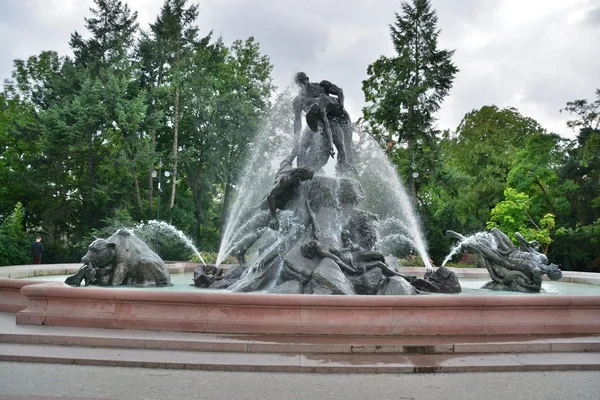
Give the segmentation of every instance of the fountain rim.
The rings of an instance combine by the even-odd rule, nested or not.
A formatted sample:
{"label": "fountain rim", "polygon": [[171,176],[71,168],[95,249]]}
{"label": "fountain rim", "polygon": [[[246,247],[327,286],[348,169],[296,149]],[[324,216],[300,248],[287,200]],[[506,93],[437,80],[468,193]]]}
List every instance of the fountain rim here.
{"label": "fountain rim", "polygon": [[[0,276],[14,273],[12,278],[0,278],[0,311],[15,313],[17,325],[32,325],[84,327],[116,329],[238,334],[345,335],[410,336],[528,334],[600,334],[600,296],[584,295],[459,296],[362,296],[294,295],[254,293],[211,292],[199,290],[194,292],[163,291],[159,289],[131,290],[124,288],[74,288],[63,283],[24,279],[26,274],[60,273],[64,274],[79,268],[80,264],[60,264],[56,265],[6,267]],[[173,274],[191,272],[198,263],[168,263]],[[581,281],[583,275],[590,275],[595,284],[600,281],[590,273],[565,273],[565,279]],[[462,269],[463,275],[481,274],[487,270]],[[15,270],[21,271],[21,279],[17,279]],[[410,268],[414,273],[425,268]]]}

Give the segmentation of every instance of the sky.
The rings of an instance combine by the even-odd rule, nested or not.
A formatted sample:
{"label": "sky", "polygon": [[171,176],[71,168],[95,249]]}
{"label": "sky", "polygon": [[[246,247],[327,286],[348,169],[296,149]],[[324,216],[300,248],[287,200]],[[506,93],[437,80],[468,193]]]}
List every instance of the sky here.
{"label": "sky", "polygon": [[[454,131],[466,113],[486,105],[517,108],[522,115],[533,118],[549,131],[572,139],[576,134],[565,125],[570,116],[559,111],[569,101],[580,99],[595,100],[594,90],[600,87],[600,0],[432,0],[432,6],[438,14],[439,49],[455,50],[453,61],[461,71],[456,75],[453,87],[436,115],[438,128]],[[327,79],[344,89],[346,106],[353,120],[359,119],[364,102],[361,82],[367,78],[367,67],[382,55],[395,56],[388,28],[395,21],[395,13],[401,13],[401,0],[200,0],[197,24],[202,35],[213,31],[215,37],[221,36],[226,43],[254,36],[262,53],[269,56],[273,66],[274,83],[281,91],[291,84],[294,73],[304,70],[313,82]],[[25,59],[44,50],[55,50],[61,55],[71,55],[68,43],[71,33],[77,31],[86,37],[84,17],[90,17],[89,8],[94,5],[93,0],[0,0],[0,81],[10,77],[14,59]],[[164,0],[128,0],[129,7],[138,13],[139,26],[146,31],[157,16]]]}

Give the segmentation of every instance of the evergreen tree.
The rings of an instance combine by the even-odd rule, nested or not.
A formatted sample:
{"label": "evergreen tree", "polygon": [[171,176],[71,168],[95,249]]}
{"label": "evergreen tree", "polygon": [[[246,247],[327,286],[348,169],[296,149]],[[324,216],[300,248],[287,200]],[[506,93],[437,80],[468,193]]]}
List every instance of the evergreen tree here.
{"label": "evergreen tree", "polygon": [[93,36],[86,40],[77,31],[71,35],[70,46],[75,56],[76,63],[85,67],[91,68],[93,72],[98,73],[100,68],[109,66],[114,67],[125,64],[129,57],[138,27],[137,20],[137,12],[131,12],[128,5],[120,0],[93,0],[97,8],[90,8],[91,18],[84,18],[86,30]]}
{"label": "evergreen tree", "polygon": [[[194,24],[198,14],[198,5],[187,5],[188,0],[165,0],[156,21],[150,25],[150,31],[143,34],[138,47],[139,54],[142,58],[143,72],[143,78],[152,106],[150,113],[154,120],[150,123],[152,132],[152,139],[161,142],[157,146],[170,144],[169,168],[171,172],[171,189],[169,205],[170,210],[175,206],[176,193],[179,180],[179,140],[181,119],[186,112],[185,105],[188,97],[193,95],[191,87],[187,85],[189,79],[196,73],[193,60],[195,53],[210,42],[211,33],[201,39],[198,34],[199,30]],[[157,118],[162,120],[162,130],[157,125]]]}
{"label": "evergreen tree", "polygon": [[66,58],[61,69],[60,96],[41,115],[43,127],[42,147],[50,168],[56,172],[56,190],[60,190],[59,198],[79,221],[74,227],[79,232],[86,232],[97,226],[117,208],[126,208],[135,203],[141,208],[141,195],[136,171],[147,163],[145,139],[141,126],[141,118],[145,113],[144,97],[139,93],[135,77],[135,66],[130,58],[137,28],[137,13],[131,13],[128,5],[116,0],[95,0],[96,8],[91,8],[92,18],[86,18],[86,28],[91,35],[86,40],[77,32],[72,34],[70,43],[74,53],[74,59]]}
{"label": "evergreen tree", "polygon": [[449,92],[458,69],[452,62],[453,51],[438,49],[437,41],[440,32],[437,28],[438,19],[435,11],[431,7],[430,0],[413,0],[411,4],[406,2],[402,3],[402,15],[396,14],[396,21],[390,28],[392,40],[396,54],[393,58],[383,56],[369,66],[367,71],[369,78],[363,82],[363,91],[368,104],[363,109],[363,118],[368,124],[374,135],[386,149],[390,156],[401,145],[408,146],[408,174],[413,202],[417,205],[417,194],[415,168],[418,156],[419,143],[428,140],[433,135],[434,113],[438,111],[443,100]]}

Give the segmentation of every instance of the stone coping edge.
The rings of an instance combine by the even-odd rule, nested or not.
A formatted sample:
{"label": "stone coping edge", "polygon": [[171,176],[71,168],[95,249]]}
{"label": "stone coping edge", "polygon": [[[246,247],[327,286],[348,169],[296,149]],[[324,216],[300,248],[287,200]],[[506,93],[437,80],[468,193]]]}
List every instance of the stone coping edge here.
{"label": "stone coping edge", "polygon": [[[33,278],[41,276],[75,274],[83,264],[79,263],[51,264],[9,266],[0,267],[0,278],[20,279]],[[561,281],[565,282],[591,284],[600,286],[600,273],[595,273],[572,271],[563,271],[563,277]],[[458,278],[473,279],[489,279],[489,275],[486,269],[480,268],[462,268],[448,267],[454,272]],[[168,269],[171,274],[176,274],[191,273],[200,264],[193,262],[166,262]],[[423,276],[425,272],[425,267],[401,267],[402,272],[409,275]],[[232,265],[220,265],[225,268],[229,268]],[[547,281],[547,276],[543,278]]]}

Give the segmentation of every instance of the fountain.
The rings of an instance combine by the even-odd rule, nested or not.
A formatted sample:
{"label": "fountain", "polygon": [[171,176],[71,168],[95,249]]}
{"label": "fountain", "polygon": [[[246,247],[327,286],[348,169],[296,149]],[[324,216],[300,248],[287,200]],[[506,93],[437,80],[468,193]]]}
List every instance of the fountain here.
{"label": "fountain", "polygon": [[[78,288],[59,282],[46,282],[35,279],[36,275],[75,273],[79,265],[62,265],[2,268],[0,282],[0,310],[16,313],[17,324],[225,333],[274,334],[399,335],[464,335],[600,333],[600,295],[520,294],[516,296],[440,295],[413,295],[422,291],[416,281],[434,283],[424,278],[411,278],[431,268],[419,223],[395,171],[375,144],[359,131],[349,140],[350,127],[340,109],[332,106],[329,100],[319,98],[318,107],[298,101],[300,109],[307,105],[310,128],[286,141],[287,126],[282,115],[274,115],[264,132],[255,142],[239,187],[238,199],[231,212],[218,259],[220,264],[229,253],[238,257],[242,266],[241,277],[226,290],[176,291],[158,288],[141,290],[108,287]],[[410,249],[421,255],[427,268],[405,268],[397,266],[386,254],[393,248]],[[445,279],[488,276],[488,270],[439,267],[435,271]],[[590,274],[563,273],[563,281],[600,284],[600,279]],[[198,264],[169,264],[169,274],[192,273]],[[334,168],[328,161],[332,152],[343,153]],[[333,296],[342,293],[381,294],[377,296],[361,295]],[[355,145],[355,153],[346,150]]]}
{"label": "fountain", "polygon": [[[286,152],[270,156],[271,162],[265,162],[265,145],[272,136],[271,132],[263,131],[256,141],[259,150],[249,157],[240,185],[238,201],[234,204],[217,260],[217,266],[224,257],[235,254],[241,265],[246,265],[246,254],[254,250],[256,257],[245,269],[240,279],[228,287],[235,292],[265,291],[277,293],[332,294],[416,294],[421,291],[455,293],[461,291],[457,280],[448,269],[435,273],[430,263],[418,218],[394,167],[377,144],[366,134],[359,132],[358,150],[354,151],[353,133],[356,129],[349,122],[349,116],[335,108],[338,100],[327,95],[327,85],[310,83],[303,73],[299,73],[300,94],[292,101],[297,105],[294,142]],[[388,265],[384,255],[389,245],[399,241],[420,255],[429,273],[424,278],[408,277]],[[265,174],[275,181],[270,189],[257,184]],[[301,113],[306,112],[306,129],[301,131]],[[337,149],[337,165],[331,168],[334,153]],[[385,238],[381,237],[380,226],[385,226]],[[263,195],[262,201],[249,202]],[[339,91],[337,87],[330,93],[337,95]],[[220,288],[223,282],[214,282]]]}

